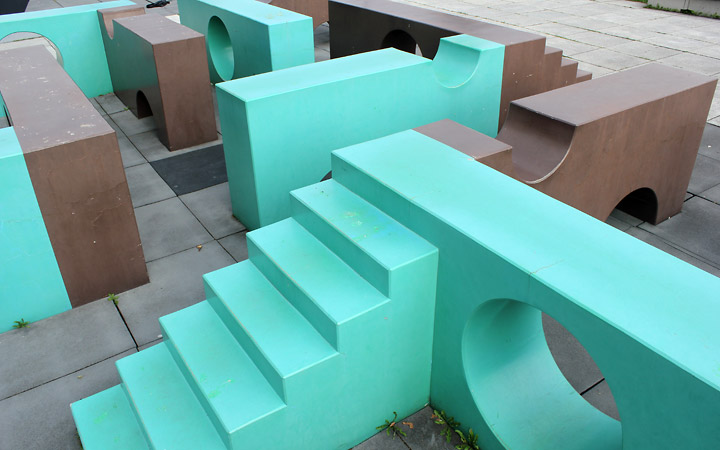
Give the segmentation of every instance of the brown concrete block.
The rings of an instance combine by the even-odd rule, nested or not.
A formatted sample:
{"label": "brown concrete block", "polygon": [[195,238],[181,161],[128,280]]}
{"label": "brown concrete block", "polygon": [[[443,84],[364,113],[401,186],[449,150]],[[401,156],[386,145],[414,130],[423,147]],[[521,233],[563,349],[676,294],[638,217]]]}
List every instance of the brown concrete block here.
{"label": "brown concrete block", "polygon": [[121,292],[149,282],[142,249],[122,163],[116,134],[51,55],[42,47],[34,46],[0,52],[0,90],[19,140],[42,214],[67,291],[74,307],[105,296],[111,292]]}
{"label": "brown concrete block", "polygon": [[201,34],[159,15],[145,15],[142,7],[121,7],[98,11],[111,77],[116,94],[139,119],[153,114],[161,142],[172,151],[216,140],[217,136],[210,81],[208,72],[205,39]]}
{"label": "brown concrete block", "polygon": [[[655,225],[681,211],[717,80],[693,73],[657,64],[650,64],[626,71],[515,101],[511,105],[508,117],[496,140],[512,146],[512,166],[510,170],[492,161],[489,165],[563,202],[604,221],[616,207]],[[483,155],[494,155],[499,147],[496,141],[465,127],[441,122],[417,130],[484,162]]]}
{"label": "brown concrete block", "polygon": [[313,18],[313,26],[316,28],[323,23],[327,22],[329,19],[328,4],[327,0],[269,0],[271,1],[263,1],[272,5],[308,16]]}
{"label": "brown concrete block", "polygon": [[329,0],[329,10],[331,27],[330,40],[331,57],[336,58],[392,46],[415,54],[416,44],[425,57],[434,58],[441,38],[459,34],[471,35],[504,45],[505,53],[499,126],[504,122],[511,101],[546,91],[550,87],[562,86],[561,80],[575,81],[572,77],[561,75],[561,60],[554,49],[546,50],[545,37],[496,25],[387,0]]}
{"label": "brown concrete block", "polygon": [[416,128],[415,130],[466,154],[475,160],[506,174],[512,173],[513,168],[512,159],[512,146],[450,120],[446,119]]}

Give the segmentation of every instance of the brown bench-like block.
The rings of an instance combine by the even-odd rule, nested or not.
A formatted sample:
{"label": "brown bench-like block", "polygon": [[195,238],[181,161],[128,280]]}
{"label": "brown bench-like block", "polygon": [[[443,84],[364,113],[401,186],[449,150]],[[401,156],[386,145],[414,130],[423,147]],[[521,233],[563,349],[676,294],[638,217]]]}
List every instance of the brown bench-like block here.
{"label": "brown bench-like block", "polygon": [[499,127],[503,124],[511,101],[586,80],[591,76],[588,72],[578,70],[576,62],[562,58],[562,51],[545,47],[545,37],[480,21],[386,0],[329,0],[329,12],[331,28],[330,37],[330,50],[332,59],[392,46],[415,54],[417,44],[424,57],[433,59],[437,52],[441,38],[459,34],[471,35],[504,45],[505,49]]}
{"label": "brown bench-like block", "polygon": [[[448,120],[420,127],[418,131],[461,151],[486,164],[586,213],[604,221],[616,207],[646,221],[656,224],[680,212],[691,176],[717,80],[694,73],[657,64],[650,64],[641,67],[512,102],[507,119],[496,140]],[[510,169],[506,163],[509,157],[513,160]]]}
{"label": "brown bench-like block", "polygon": [[72,305],[76,306],[147,283],[148,277],[142,248],[115,132],[101,116],[50,53],[39,45],[0,52],[0,90],[23,152],[30,176],[52,246]]}
{"label": "brown bench-like block", "polygon": [[139,119],[153,114],[161,142],[172,151],[216,140],[217,134],[204,36],[163,16],[145,13],[145,8],[133,6],[98,10],[105,48],[113,86],[116,94]]}

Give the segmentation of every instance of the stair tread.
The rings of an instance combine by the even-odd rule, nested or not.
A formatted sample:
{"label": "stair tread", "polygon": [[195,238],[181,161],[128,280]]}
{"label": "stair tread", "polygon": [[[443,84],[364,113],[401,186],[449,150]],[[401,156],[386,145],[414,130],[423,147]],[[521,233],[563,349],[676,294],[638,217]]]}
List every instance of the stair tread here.
{"label": "stair tread", "polygon": [[274,287],[250,261],[244,261],[205,275],[206,281],[259,349],[283,378],[338,354],[318,332]]}
{"label": "stair tread", "polygon": [[166,338],[172,341],[167,345],[174,345],[193,378],[192,382],[196,383],[227,432],[231,433],[256,420],[285,407],[285,405],[210,305],[205,301],[163,317],[160,319]]}
{"label": "stair tread", "polygon": [[122,359],[116,363],[123,383],[154,448],[191,449],[225,449],[224,445],[207,415],[179,369],[164,342]]}
{"label": "stair tread", "polygon": [[129,401],[121,386],[118,385],[74,403],[71,406],[74,419],[84,447],[111,450],[145,450],[149,448]]}
{"label": "stair tread", "polygon": [[293,219],[286,219],[253,232],[247,236],[291,279],[338,325],[389,302],[387,298],[371,285],[342,260]]}
{"label": "stair tread", "polygon": [[426,255],[435,250],[429,243],[371,204],[332,179],[299,189],[292,192],[293,197],[320,215],[338,231],[361,248],[379,263],[389,270]]}

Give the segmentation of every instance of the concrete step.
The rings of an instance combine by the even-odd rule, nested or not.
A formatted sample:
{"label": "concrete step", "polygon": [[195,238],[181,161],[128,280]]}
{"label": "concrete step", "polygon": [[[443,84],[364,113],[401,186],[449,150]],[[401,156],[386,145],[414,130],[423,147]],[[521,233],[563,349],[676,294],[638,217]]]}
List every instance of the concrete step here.
{"label": "concrete step", "polygon": [[[339,338],[343,324],[374,309],[388,304],[389,300],[354,271],[336,255],[293,219],[287,219],[254,231],[248,234],[248,248],[250,259],[276,288],[306,317],[331,345],[340,351],[343,343]],[[355,336],[344,334],[345,339],[362,339],[362,336]]]}
{"label": "concrete step", "polygon": [[336,351],[304,317],[301,313],[286,300],[252,263],[248,260],[205,275],[206,297],[219,316],[281,398],[287,402],[287,380],[294,375],[337,355]]}
{"label": "concrete step", "polygon": [[227,449],[204,409],[188,384],[165,343],[161,343],[120,360],[116,363],[125,391],[153,449],[191,450],[198,449],[214,450]]}
{"label": "concrete step", "polygon": [[283,402],[212,308],[207,302],[202,302],[161,318],[160,323],[164,331],[166,343],[176,362],[225,443],[230,447],[233,440],[246,426],[286,407]]}
{"label": "concrete step", "polygon": [[407,264],[435,252],[435,248],[417,235],[371,204],[331,179],[291,192],[293,218],[377,289],[386,296],[391,297],[391,280],[394,271]]}
{"label": "concrete step", "polygon": [[112,450],[148,450],[149,446],[130,403],[122,387],[118,385],[79,401],[71,405],[73,417],[77,426],[78,432],[85,448]]}

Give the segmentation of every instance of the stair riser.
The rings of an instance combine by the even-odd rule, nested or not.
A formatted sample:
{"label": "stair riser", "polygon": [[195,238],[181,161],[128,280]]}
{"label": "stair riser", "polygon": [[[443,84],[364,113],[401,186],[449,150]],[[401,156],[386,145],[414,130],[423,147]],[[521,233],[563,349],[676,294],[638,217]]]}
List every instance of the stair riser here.
{"label": "stair riser", "polygon": [[142,432],[143,436],[151,449],[155,449],[151,440],[144,423],[138,413],[136,405],[125,384],[126,383],[121,383],[120,385],[131,406],[131,409],[139,425]]}
{"label": "stair riser", "polygon": [[291,194],[292,215],[294,219],[314,235],[319,240],[342,259],[379,291],[389,297],[389,279],[387,269],[380,264],[360,248],[347,236],[342,234],[325,220],[319,216],[303,202]]}
{"label": "stair riser", "polygon": [[226,326],[241,345],[281,399],[287,401],[285,383],[281,375],[259,348],[258,344],[248,333],[237,318],[229,311],[222,299],[213,289],[211,285],[204,278],[204,284],[207,302],[210,304]]}
{"label": "stair riser", "polygon": [[249,258],[282,295],[293,305],[334,348],[338,349],[338,327],[312,299],[301,289],[295,284],[290,275],[281,269],[252,238],[252,234],[248,234],[247,242]]}
{"label": "stair riser", "polygon": [[197,398],[210,419],[218,434],[228,448],[230,448],[231,442],[231,435],[223,426],[216,413],[211,406],[208,400],[197,384],[195,378],[188,368],[187,364],[180,355],[171,335],[164,325],[161,318],[160,323],[163,330],[164,341],[177,365]]}

